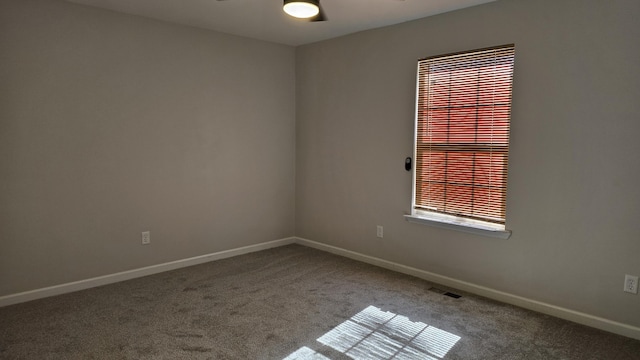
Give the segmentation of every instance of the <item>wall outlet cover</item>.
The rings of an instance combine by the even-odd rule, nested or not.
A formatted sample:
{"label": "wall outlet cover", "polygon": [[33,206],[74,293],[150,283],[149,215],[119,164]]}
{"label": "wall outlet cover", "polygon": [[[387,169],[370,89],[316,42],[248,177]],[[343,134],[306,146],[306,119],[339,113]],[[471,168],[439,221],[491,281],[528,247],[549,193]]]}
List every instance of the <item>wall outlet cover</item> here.
{"label": "wall outlet cover", "polygon": [[626,292],[634,294],[638,294],[638,276],[628,275],[629,274],[625,275],[624,290]]}
{"label": "wall outlet cover", "polygon": [[150,233],[149,231],[145,231],[143,232],[142,233],[142,237],[141,241],[143,245],[151,244],[150,243]]}

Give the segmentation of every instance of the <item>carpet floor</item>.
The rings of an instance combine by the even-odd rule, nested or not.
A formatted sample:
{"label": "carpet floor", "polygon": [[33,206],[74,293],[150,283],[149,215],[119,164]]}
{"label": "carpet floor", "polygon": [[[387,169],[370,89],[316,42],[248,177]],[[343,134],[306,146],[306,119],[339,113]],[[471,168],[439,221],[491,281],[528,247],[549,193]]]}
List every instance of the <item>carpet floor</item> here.
{"label": "carpet floor", "polygon": [[91,289],[0,308],[0,359],[274,359],[278,360],[405,359],[437,360],[472,359],[640,359],[640,341],[620,336],[444,287],[422,280],[299,245],[289,245]]}

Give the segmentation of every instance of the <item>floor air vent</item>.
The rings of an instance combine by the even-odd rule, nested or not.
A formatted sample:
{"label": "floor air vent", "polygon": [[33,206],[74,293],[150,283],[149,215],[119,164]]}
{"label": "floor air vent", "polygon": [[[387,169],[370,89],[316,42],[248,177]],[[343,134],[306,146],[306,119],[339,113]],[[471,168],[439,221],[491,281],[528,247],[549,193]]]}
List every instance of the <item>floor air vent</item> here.
{"label": "floor air vent", "polygon": [[451,292],[450,292],[434,287],[430,287],[428,290],[436,293],[451,297],[456,299],[461,297],[462,296]]}

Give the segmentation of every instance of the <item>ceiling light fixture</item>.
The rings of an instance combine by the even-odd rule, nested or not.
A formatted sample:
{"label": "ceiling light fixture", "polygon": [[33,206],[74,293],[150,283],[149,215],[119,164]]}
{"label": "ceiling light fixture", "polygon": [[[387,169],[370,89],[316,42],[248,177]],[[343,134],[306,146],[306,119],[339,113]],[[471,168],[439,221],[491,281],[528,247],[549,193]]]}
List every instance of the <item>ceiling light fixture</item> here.
{"label": "ceiling light fixture", "polygon": [[298,18],[306,19],[311,18],[319,14],[319,0],[284,0],[283,10],[289,15]]}

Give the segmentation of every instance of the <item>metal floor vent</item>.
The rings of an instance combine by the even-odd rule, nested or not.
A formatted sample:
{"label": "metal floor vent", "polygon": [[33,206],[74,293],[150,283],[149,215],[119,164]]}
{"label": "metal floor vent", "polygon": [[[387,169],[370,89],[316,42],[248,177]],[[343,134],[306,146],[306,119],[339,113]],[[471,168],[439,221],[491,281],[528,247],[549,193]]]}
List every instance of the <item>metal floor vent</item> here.
{"label": "metal floor vent", "polygon": [[461,297],[462,296],[451,292],[450,292],[434,287],[430,287],[428,290],[433,292],[454,298],[456,298],[456,299]]}

